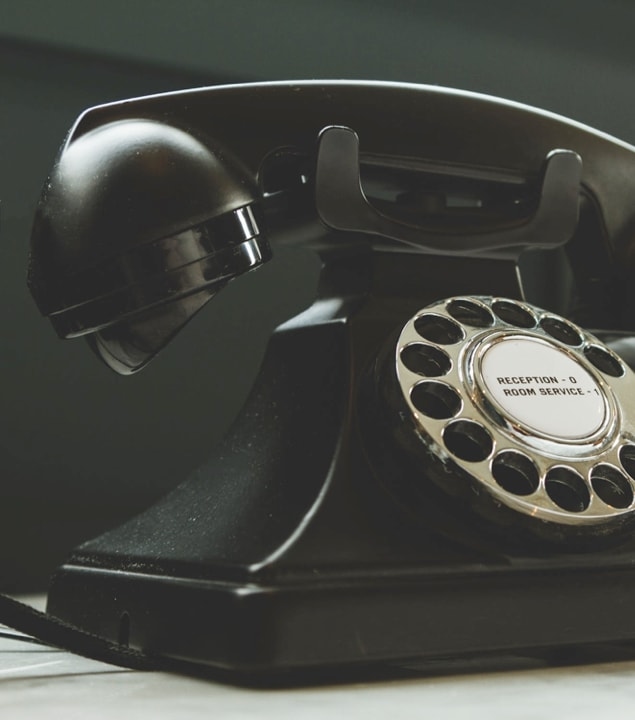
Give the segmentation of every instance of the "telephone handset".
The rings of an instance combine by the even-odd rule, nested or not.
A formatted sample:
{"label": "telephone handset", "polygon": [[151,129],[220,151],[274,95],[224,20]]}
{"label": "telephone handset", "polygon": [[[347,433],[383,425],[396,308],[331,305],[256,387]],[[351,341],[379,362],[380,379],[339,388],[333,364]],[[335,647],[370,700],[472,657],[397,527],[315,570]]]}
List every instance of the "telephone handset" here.
{"label": "telephone handset", "polygon": [[546,655],[563,647],[623,643],[635,640],[635,621],[625,598],[635,596],[635,417],[631,338],[635,330],[635,304],[632,296],[635,148],[552,114],[485,96],[424,86],[329,81],[240,85],[171,93],[97,107],[82,114],[64,143],[39,203],[33,233],[28,282],[38,305],[62,337],[84,336],[103,361],[122,374],[138,371],[230,280],[269,261],[277,243],[305,244],[321,255],[322,269],[315,304],[274,331],[247,405],[206,464],[145,513],[78,548],[55,574],[49,593],[49,612],[96,635],[154,655],[258,677],[339,667],[394,664],[474,653],[540,651]]}

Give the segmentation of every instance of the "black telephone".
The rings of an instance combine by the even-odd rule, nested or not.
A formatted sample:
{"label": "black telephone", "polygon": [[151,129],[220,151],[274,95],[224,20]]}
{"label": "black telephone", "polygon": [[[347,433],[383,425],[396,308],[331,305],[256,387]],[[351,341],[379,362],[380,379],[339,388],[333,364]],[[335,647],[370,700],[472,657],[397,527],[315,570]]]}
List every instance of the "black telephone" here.
{"label": "black telephone", "polygon": [[51,580],[50,613],[122,646],[248,677],[361,666],[378,667],[495,652],[553,653],[570,647],[629,646],[635,639],[635,377],[630,367],[635,331],[635,148],[564,118],[494,98],[434,87],[387,83],[317,81],[234,85],[158,95],[92,108],[79,118],[63,145],[39,203],[32,240],[28,283],[39,307],[62,337],[84,336],[101,359],[121,374],[140,370],[228,281],[268,261],[276,244],[307,243],[323,260],[317,298],[310,308],[281,325],[272,336],[252,394],[223,442],[195,474],[140,516],[76,549]]}

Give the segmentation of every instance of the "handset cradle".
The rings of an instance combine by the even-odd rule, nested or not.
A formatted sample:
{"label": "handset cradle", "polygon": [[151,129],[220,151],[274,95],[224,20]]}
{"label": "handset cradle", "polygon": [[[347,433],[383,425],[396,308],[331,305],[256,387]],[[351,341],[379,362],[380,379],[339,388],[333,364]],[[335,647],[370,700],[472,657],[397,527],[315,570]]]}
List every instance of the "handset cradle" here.
{"label": "handset cradle", "polygon": [[536,212],[526,224],[489,233],[433,234],[421,228],[392,220],[374,209],[364,194],[360,177],[359,138],[353,129],[344,127],[328,127],[320,133],[316,175],[316,208],[321,221],[330,229],[379,236],[424,252],[466,255],[515,249],[520,250],[528,247],[550,249],[564,245],[574,234],[578,218],[581,172],[581,159],[576,153],[566,150],[552,150],[545,159]]}

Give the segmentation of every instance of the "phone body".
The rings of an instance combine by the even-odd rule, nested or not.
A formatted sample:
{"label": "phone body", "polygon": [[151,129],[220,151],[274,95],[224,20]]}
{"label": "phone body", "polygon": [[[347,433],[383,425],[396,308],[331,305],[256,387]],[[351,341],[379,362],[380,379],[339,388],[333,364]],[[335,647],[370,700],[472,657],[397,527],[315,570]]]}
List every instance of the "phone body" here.
{"label": "phone body", "polygon": [[[635,594],[630,402],[632,383],[628,362],[635,315],[632,295],[635,149],[597,131],[540,110],[472,93],[396,83],[314,81],[221,86],[141,98],[93,108],[80,117],[65,141],[39,203],[32,240],[29,287],[61,337],[82,336],[110,367],[125,374],[140,370],[230,280],[269,261],[278,244],[304,244],[318,252],[323,264],[315,303],[274,331],[246,406],[204,465],[145,513],[76,549],[52,579],[48,611],[97,635],[165,657],[246,677],[270,678],[362,667],[381,667],[503,652],[555,653],[571,647],[628,646],[635,633],[629,599]],[[575,385],[585,387],[585,409],[575,411]],[[524,406],[531,390],[544,394],[532,411]]]}

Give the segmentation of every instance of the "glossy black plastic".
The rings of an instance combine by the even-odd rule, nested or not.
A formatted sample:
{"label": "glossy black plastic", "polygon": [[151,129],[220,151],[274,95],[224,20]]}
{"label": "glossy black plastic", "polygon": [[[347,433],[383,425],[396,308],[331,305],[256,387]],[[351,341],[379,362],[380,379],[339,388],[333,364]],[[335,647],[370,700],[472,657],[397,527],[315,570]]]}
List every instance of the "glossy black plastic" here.
{"label": "glossy black plastic", "polygon": [[[592,536],[583,553],[506,537],[504,529],[473,522],[465,502],[445,503],[426,490],[425,475],[409,455],[395,452],[395,437],[404,429],[387,414],[379,369],[393,333],[421,307],[444,296],[477,294],[529,300],[585,324],[614,331],[618,338],[635,326],[631,284],[635,183],[635,149],[557,116],[491,98],[436,88],[381,83],[309,82],[218,87],[139,99],[88,110],[71,131],[41,201],[33,233],[31,286],[43,311],[53,317],[76,306],[57,302],[80,289],[76,278],[166,237],[171,238],[248,206],[262,230],[273,243],[307,244],[321,254],[323,268],[315,305],[275,330],[251,395],[222,444],[211,450],[208,462],[147,512],[77,549],[51,581],[49,611],[92,632],[153,653],[246,676],[268,676],[346,666],[389,665],[473,653],[538,651],[635,639],[635,621],[626,598],[635,597],[634,546],[630,540],[607,551],[595,548]],[[158,192],[175,192],[149,229],[138,224],[136,213],[109,219],[98,213],[69,226],[76,197],[63,172],[77,147],[101,131],[140,119],[184,132],[203,144],[203,203],[192,213],[180,182],[158,183]],[[206,285],[188,279],[182,293],[156,292],[154,306],[140,302],[84,328],[109,364],[123,372],[139,367],[225,282],[223,273]],[[93,198],[121,197],[114,178],[102,175]],[[155,178],[134,188],[152,209]],[[403,479],[421,474],[422,494],[411,495]],[[96,219],[118,226],[124,240],[111,240]],[[155,312],[169,315],[154,343]],[[345,152],[331,152],[328,137],[345,140]],[[103,295],[127,288],[115,280]],[[612,612],[597,612],[610,597]],[[190,183],[186,167],[177,179]]]}
{"label": "glossy black plastic", "polygon": [[201,306],[233,278],[269,260],[269,246],[261,235],[251,207],[258,195],[254,179],[227,150],[173,126],[153,120],[132,118],[113,122],[82,135],[62,152],[45,189],[45,202],[41,202],[34,226],[28,282],[40,310],[49,317],[62,338],[97,333],[92,342],[102,358],[118,372],[131,372],[143,366]]}

